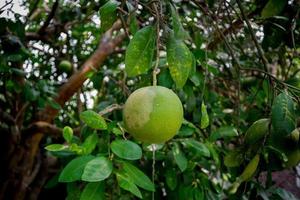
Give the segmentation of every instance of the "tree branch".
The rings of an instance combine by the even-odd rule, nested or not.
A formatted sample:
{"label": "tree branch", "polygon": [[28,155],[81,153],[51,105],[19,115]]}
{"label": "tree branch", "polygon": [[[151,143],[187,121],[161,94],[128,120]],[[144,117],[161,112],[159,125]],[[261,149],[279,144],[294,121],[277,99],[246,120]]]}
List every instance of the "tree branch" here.
{"label": "tree branch", "polygon": [[237,0],[237,3],[242,15],[242,16],[244,19],[250,32],[250,34],[258,51],[258,53],[262,60],[264,68],[265,71],[268,72],[267,65],[267,60],[264,55],[263,51],[257,40],[251,25],[249,21],[247,16],[245,14],[242,6],[240,0]]}
{"label": "tree branch", "polygon": [[42,121],[38,121],[31,124],[26,128],[22,130],[22,133],[26,135],[31,135],[37,133],[43,133],[48,134],[52,136],[57,137],[61,136],[62,130],[62,129],[57,127],[54,125],[47,122]]}
{"label": "tree branch", "polygon": [[[239,31],[243,26],[243,21],[242,19],[238,19],[233,22],[232,22],[231,26],[226,29],[222,30],[221,29],[222,35],[226,36],[232,33],[235,33]],[[214,50],[217,46],[217,45],[223,41],[223,37],[218,33],[216,34],[212,34],[215,35],[211,42],[208,45],[208,50]],[[246,15],[249,17],[247,18],[250,18],[257,14],[257,10],[255,10]]]}
{"label": "tree branch", "polygon": [[59,0],[56,0],[52,7],[51,11],[47,18],[45,22],[39,30],[38,32],[40,35],[45,32],[46,29],[50,23],[50,22],[54,16],[57,9],[58,8]]}
{"label": "tree branch", "polygon": [[[117,21],[110,30],[105,33],[97,49],[85,62],[82,66],[80,70],[73,74],[65,84],[60,87],[57,97],[55,99],[56,102],[63,107],[66,102],[72,97],[88,78],[88,74],[92,71],[97,70],[109,55],[113,53],[115,48],[122,42],[125,37],[125,34],[121,34],[112,39],[112,32],[117,29],[121,28],[121,22]],[[40,119],[47,122],[51,122],[56,115],[60,111],[48,106],[40,114]]]}

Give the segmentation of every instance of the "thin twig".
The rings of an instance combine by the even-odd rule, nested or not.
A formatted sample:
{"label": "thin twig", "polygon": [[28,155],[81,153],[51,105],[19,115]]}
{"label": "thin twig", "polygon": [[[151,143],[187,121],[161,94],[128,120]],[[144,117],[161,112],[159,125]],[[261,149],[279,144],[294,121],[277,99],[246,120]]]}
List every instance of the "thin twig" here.
{"label": "thin twig", "polygon": [[12,3],[13,0],[10,1],[5,3],[0,9],[0,13],[4,11],[1,11],[7,6]]}
{"label": "thin twig", "polygon": [[300,89],[296,87],[286,83],[276,78],[274,75],[270,74],[270,73],[258,68],[241,68],[240,70],[256,71],[264,74],[271,78],[278,83],[286,87],[287,88],[293,89],[294,90],[298,92],[300,92]]}
{"label": "thin twig", "polygon": [[123,29],[124,29],[126,35],[130,40],[130,37],[127,29],[127,25],[122,14],[124,14],[119,10],[121,9],[118,9],[119,13],[119,17],[121,21]]}
{"label": "thin twig", "polygon": [[153,72],[153,85],[156,86],[157,84],[157,77],[156,77],[158,73],[158,69],[160,53],[159,49],[160,41],[160,17],[159,12],[157,8],[156,4],[153,4],[156,15],[156,60]]}
{"label": "thin twig", "polygon": [[[246,16],[241,3],[240,0],[238,0],[236,1],[241,12],[242,16],[245,21],[250,32],[250,34],[258,51],[258,53],[261,58],[263,65],[265,71],[268,72],[267,64],[268,62],[260,45],[255,35],[251,25],[249,21],[247,16]],[[272,84],[272,80],[269,75],[269,78],[270,88]],[[271,87],[270,90],[271,92]]]}
{"label": "thin twig", "polygon": [[122,105],[117,104],[113,104],[107,107],[103,110],[99,112],[100,115],[104,115],[109,113],[115,110],[119,110],[123,109],[124,106]]}
{"label": "thin twig", "polygon": [[229,51],[229,53],[233,60],[233,62],[232,64],[238,76],[237,77],[237,90],[238,88],[237,95],[237,117],[237,123],[239,128],[240,120],[239,114],[240,115],[240,77],[241,79],[240,72],[241,66],[234,53],[230,45],[222,31],[219,29],[218,25],[213,22],[217,20],[214,16],[213,18],[213,15],[209,10],[204,8],[199,2],[195,2],[198,7],[211,19],[213,27],[216,29],[220,36],[223,40],[225,44],[225,45]]}

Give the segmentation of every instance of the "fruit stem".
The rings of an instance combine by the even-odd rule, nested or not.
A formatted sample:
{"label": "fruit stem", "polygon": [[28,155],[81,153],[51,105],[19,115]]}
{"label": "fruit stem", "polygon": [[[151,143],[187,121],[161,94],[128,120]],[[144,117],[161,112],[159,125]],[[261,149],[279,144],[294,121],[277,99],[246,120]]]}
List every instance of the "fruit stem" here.
{"label": "fruit stem", "polygon": [[155,10],[156,20],[156,60],[155,65],[153,71],[153,86],[156,86],[157,84],[157,77],[156,77],[159,72],[158,67],[159,63],[160,51],[159,53],[160,36],[160,15],[156,4],[153,4],[154,10]]}

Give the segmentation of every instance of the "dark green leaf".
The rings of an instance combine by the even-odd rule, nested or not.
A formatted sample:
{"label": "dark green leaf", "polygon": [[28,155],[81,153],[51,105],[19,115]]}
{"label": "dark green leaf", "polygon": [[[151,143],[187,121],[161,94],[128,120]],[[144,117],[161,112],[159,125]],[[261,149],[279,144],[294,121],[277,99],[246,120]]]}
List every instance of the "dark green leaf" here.
{"label": "dark green leaf", "polygon": [[103,117],[98,114],[95,112],[91,110],[88,110],[81,113],[80,114],[80,119],[84,122],[90,127],[94,129],[100,130],[104,130],[107,129],[107,125]]}
{"label": "dark green leaf", "polygon": [[189,49],[188,48],[184,43],[184,42],[175,38],[174,34],[171,33],[167,44],[167,60],[171,75],[172,78],[176,84],[177,88],[182,88],[185,84],[189,76],[194,64],[193,60],[193,56]]}
{"label": "dark green leaf", "polygon": [[184,40],[189,38],[189,35],[188,34],[184,29],[180,21],[180,18],[175,8],[171,5],[170,4],[171,9],[172,23],[173,28],[175,37],[176,39],[180,39]]}
{"label": "dark green leaf", "polygon": [[139,30],[134,36],[131,40],[127,48],[125,58],[125,69],[128,76],[131,77],[146,73],[151,67],[155,48],[155,30],[153,26],[148,26]]}
{"label": "dark green leaf", "polygon": [[83,190],[81,196],[80,195],[80,200],[105,200],[105,186],[103,181],[99,182],[93,183],[88,183]]}
{"label": "dark green leaf", "polygon": [[243,153],[239,151],[235,150],[231,151],[224,157],[224,163],[226,167],[236,167],[240,166],[243,161]]}
{"label": "dark green leaf", "polygon": [[186,170],[188,162],[187,159],[184,154],[181,150],[179,144],[175,143],[174,144],[174,145],[172,149],[172,152],[176,163],[182,172]]}
{"label": "dark green leaf", "polygon": [[135,184],[140,187],[146,190],[153,191],[155,191],[155,188],[153,183],[152,182],[141,170],[127,162],[123,162],[123,168],[126,173],[134,183]]}
{"label": "dark green leaf", "polygon": [[130,22],[129,26],[131,34],[133,34],[133,35],[137,32],[139,28],[137,18],[136,20],[136,16],[135,14],[131,14],[130,17]]}
{"label": "dark green leaf", "polygon": [[218,129],[211,134],[210,139],[213,141],[215,141],[221,138],[226,139],[238,136],[238,134],[237,130],[233,127],[229,126],[224,126],[226,127],[222,127]]}
{"label": "dark green leaf", "polygon": [[183,144],[196,150],[197,152],[198,153],[203,156],[209,157],[210,156],[210,152],[208,148],[203,144],[191,138],[187,139],[182,141]]}
{"label": "dark green leaf", "polygon": [[267,18],[280,14],[283,10],[287,2],[287,0],[269,0],[263,9],[261,13],[262,18]]}
{"label": "dark green leaf", "polygon": [[141,158],[142,156],[142,150],[140,147],[140,146],[133,142],[128,140],[116,140],[112,142],[111,145],[112,152],[121,158],[129,160],[137,160]]}
{"label": "dark green leaf", "polygon": [[177,175],[176,171],[172,169],[168,169],[165,174],[166,182],[167,186],[172,190],[174,190],[176,188],[177,184]]}
{"label": "dark green leaf", "polygon": [[274,130],[274,132],[278,138],[282,138],[286,136],[292,132],[296,127],[296,119],[294,109],[294,103],[290,96],[285,92],[279,94],[274,100],[272,107],[271,118],[272,125]]}
{"label": "dark green leaf", "polygon": [[81,180],[89,182],[96,182],[101,181],[109,177],[113,169],[113,167],[112,162],[105,157],[97,157],[87,163],[85,167],[82,175]]}
{"label": "dark green leaf", "polygon": [[90,154],[95,148],[98,142],[98,138],[99,139],[97,134],[94,131],[94,133],[90,135],[87,137],[82,145],[82,146],[85,150],[85,154]]}
{"label": "dark green leaf", "polygon": [[100,12],[101,26],[101,32],[103,32],[109,29],[113,24],[116,20],[117,18],[117,14],[116,9],[117,11],[118,2],[114,0],[110,0],[100,8]]}
{"label": "dark green leaf", "polygon": [[195,131],[195,129],[191,127],[186,125],[182,125],[182,126],[179,131],[178,134],[180,136],[189,136],[193,135],[193,134]]}
{"label": "dark green leaf", "polygon": [[78,200],[80,199],[81,191],[80,186],[79,188],[78,184],[74,183],[68,183],[67,186],[67,190],[68,196],[67,194],[66,200]]}
{"label": "dark green leaf", "polygon": [[78,157],[69,162],[65,167],[61,173],[59,177],[59,182],[73,182],[79,180],[81,180],[81,177],[85,168],[86,164],[94,158],[94,156],[88,155],[89,156],[84,156]]}
{"label": "dark green leaf", "polygon": [[297,198],[291,193],[281,188],[277,188],[275,191],[275,193],[279,195],[283,200],[288,200],[286,199],[291,200],[295,200],[299,199]]}
{"label": "dark green leaf", "polygon": [[117,178],[119,186],[125,190],[129,191],[136,196],[142,199],[142,195],[140,191],[136,185],[135,185],[131,179],[130,180],[126,174],[118,173],[116,173]]}

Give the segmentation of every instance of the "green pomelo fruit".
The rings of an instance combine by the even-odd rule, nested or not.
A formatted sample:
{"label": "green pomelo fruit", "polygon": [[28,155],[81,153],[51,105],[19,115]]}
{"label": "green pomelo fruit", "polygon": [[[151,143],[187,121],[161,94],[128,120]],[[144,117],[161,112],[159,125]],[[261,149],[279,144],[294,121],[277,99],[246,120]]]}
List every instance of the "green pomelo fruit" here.
{"label": "green pomelo fruit", "polygon": [[264,138],[266,134],[268,134],[269,119],[260,119],[256,121],[248,128],[248,129],[245,135],[245,140],[244,138],[245,143],[250,145],[254,144],[258,142]]}
{"label": "green pomelo fruit", "polygon": [[177,133],[181,126],[183,119],[183,109],[182,104],[180,100],[176,94],[171,90],[167,88],[160,86],[151,86],[147,87],[144,87],[137,90],[132,93],[127,100],[124,107],[123,116],[125,127],[130,134],[135,138],[143,142],[152,143],[162,143],[170,139]]}
{"label": "green pomelo fruit", "polygon": [[60,71],[68,73],[72,71],[72,64],[67,60],[62,60],[59,64],[58,68],[59,68]]}

